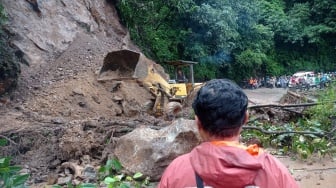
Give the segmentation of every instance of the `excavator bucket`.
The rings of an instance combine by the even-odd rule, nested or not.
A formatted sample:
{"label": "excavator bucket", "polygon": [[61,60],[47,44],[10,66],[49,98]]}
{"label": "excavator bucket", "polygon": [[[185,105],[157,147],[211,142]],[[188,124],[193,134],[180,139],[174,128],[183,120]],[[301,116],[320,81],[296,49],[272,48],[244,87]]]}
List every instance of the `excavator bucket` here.
{"label": "excavator bucket", "polygon": [[104,59],[104,62],[98,76],[98,80],[103,82],[107,81],[120,80],[137,80],[143,86],[152,94],[156,96],[154,105],[153,110],[156,114],[160,114],[168,101],[168,98],[172,98],[171,91],[172,89],[168,83],[169,75],[165,73],[163,67],[151,60],[147,58],[141,53],[129,50],[119,50],[108,53]]}
{"label": "excavator bucket", "polygon": [[158,84],[163,87],[166,92],[169,92],[170,87],[167,81],[169,79],[169,75],[165,73],[163,67],[151,60],[146,57],[141,53],[129,50],[119,50],[108,53],[104,59],[103,67],[100,70],[98,77],[98,81],[119,80],[130,80],[134,79],[138,80],[149,87],[153,85]]}
{"label": "excavator bucket", "polygon": [[146,58],[140,53],[134,51],[126,50],[118,50],[120,51],[115,51],[108,53],[104,59],[104,63],[99,73],[98,80],[112,80],[135,79],[141,79],[146,77],[148,73],[148,63],[145,61],[150,61]]}

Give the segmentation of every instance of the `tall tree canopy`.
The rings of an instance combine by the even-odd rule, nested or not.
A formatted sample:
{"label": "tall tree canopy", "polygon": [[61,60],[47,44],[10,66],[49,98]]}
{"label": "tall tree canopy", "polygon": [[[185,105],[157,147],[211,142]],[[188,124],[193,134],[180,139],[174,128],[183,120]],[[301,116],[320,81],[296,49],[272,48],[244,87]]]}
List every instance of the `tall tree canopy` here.
{"label": "tall tree canopy", "polygon": [[336,4],[335,0],[253,0],[124,0],[120,0],[117,6],[123,21],[130,30],[132,39],[141,47],[145,54],[159,62],[175,59],[185,59],[201,62],[195,69],[195,78],[201,81],[217,77],[228,77],[238,81],[251,76],[260,76],[290,74],[299,70],[336,71],[335,53],[336,39]]}

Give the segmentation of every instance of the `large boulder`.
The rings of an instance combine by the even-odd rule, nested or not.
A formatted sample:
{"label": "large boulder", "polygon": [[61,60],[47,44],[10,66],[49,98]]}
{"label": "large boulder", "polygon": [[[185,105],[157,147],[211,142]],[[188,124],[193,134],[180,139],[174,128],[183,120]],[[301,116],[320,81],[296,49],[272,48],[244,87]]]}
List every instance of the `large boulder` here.
{"label": "large boulder", "polygon": [[160,130],[156,130],[149,128],[138,128],[128,134],[123,136],[119,139],[116,147],[114,153],[123,166],[125,170],[132,174],[133,173],[140,172],[154,180],[159,180],[164,170],[172,160],[178,156],[189,152],[197,145],[201,142],[201,140],[193,120],[176,119],[171,125]]}

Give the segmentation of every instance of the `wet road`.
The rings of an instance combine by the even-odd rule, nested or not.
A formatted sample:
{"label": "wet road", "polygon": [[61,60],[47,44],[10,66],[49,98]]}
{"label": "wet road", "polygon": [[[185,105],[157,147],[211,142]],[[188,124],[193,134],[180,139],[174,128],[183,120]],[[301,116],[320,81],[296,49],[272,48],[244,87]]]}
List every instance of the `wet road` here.
{"label": "wet road", "polygon": [[244,89],[244,91],[247,95],[249,99],[249,105],[253,105],[272,104],[278,104],[281,98],[287,93],[287,89],[279,88],[272,88],[274,89],[268,88],[259,88],[257,89],[252,89],[254,90],[248,89]]}

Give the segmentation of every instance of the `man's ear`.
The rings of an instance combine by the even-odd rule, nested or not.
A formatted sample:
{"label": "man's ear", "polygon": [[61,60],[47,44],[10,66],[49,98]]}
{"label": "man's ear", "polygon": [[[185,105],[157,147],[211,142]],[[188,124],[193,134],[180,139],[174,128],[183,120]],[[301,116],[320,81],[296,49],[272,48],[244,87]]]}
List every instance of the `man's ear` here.
{"label": "man's ear", "polygon": [[203,128],[202,124],[197,116],[195,114],[195,121],[197,126],[199,130],[203,130]]}
{"label": "man's ear", "polygon": [[197,116],[195,116],[195,122],[197,125],[198,130],[199,134],[201,137],[203,141],[209,140],[208,139],[209,137],[206,131],[205,131],[201,122]]}
{"label": "man's ear", "polygon": [[247,109],[245,113],[244,121],[243,125],[245,125],[248,121],[249,117],[249,113]]}

